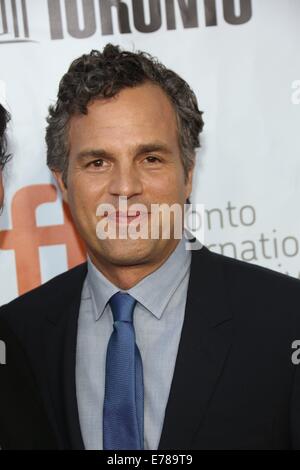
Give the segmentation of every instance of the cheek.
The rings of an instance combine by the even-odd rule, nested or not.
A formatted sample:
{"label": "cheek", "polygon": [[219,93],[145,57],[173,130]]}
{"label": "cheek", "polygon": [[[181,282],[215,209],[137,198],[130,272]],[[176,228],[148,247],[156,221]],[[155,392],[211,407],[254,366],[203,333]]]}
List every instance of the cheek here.
{"label": "cheek", "polygon": [[83,184],[73,184],[68,187],[68,203],[70,207],[73,217],[77,218],[81,222],[92,219],[96,216],[97,202],[99,198],[98,193],[91,185],[87,184]]}
{"label": "cheek", "polygon": [[166,175],[162,177],[152,178],[148,181],[145,187],[152,196],[162,200],[168,201],[172,201],[181,200],[186,191],[186,187],[185,183],[184,178],[179,172],[174,172],[174,173]]}

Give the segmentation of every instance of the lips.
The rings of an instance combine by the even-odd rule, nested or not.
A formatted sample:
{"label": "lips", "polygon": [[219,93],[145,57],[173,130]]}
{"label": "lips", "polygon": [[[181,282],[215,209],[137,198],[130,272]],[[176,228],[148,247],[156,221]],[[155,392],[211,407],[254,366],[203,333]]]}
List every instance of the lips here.
{"label": "lips", "polygon": [[123,218],[123,217],[125,218],[132,217],[136,217],[140,215],[140,211],[125,212],[116,211],[116,217]]}
{"label": "lips", "polygon": [[140,221],[148,216],[148,212],[133,211],[125,212],[117,211],[108,215],[108,220],[113,221],[117,223],[129,223],[134,220],[138,220]]}

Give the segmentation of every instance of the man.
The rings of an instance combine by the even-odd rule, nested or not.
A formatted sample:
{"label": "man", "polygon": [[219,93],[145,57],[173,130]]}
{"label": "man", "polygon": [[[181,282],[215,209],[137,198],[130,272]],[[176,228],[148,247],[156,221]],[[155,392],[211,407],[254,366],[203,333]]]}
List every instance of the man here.
{"label": "man", "polygon": [[[277,449],[300,448],[299,373],[291,359],[293,341],[300,338],[300,281],[262,268],[212,253],[204,247],[199,250],[187,250],[185,238],[163,237],[165,228],[161,213],[157,219],[159,237],[120,237],[121,232],[128,236],[136,220],[149,231],[153,205],[183,207],[191,193],[195,154],[203,124],[195,95],[184,80],[145,53],[123,51],[109,43],[102,52],[94,51],[75,60],[60,82],[57,102],[50,110],[47,129],[48,163],[61,189],[64,200],[69,204],[74,221],[87,249],[88,262],[60,276],[2,308],[1,313],[21,339],[29,356],[62,449]],[[103,222],[118,228],[116,237],[111,234],[106,238],[100,230]],[[176,226],[176,217],[170,217],[171,229]],[[123,200],[129,209],[120,208]]]}
{"label": "man", "polygon": [[[54,449],[56,445],[54,437],[50,428],[48,422],[36,384],[25,353],[22,348],[17,338],[10,329],[5,321],[1,319],[0,322],[0,446],[2,450],[11,450]],[[4,195],[2,176],[2,172],[9,157],[6,150],[6,138],[5,134],[6,126],[9,120],[9,115],[0,100],[0,208],[2,208]]]}

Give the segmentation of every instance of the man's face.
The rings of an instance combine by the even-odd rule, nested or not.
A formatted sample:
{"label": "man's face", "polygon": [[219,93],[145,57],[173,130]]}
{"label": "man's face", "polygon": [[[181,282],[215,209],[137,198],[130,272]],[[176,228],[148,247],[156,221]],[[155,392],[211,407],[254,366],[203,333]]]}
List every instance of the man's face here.
{"label": "man's face", "polygon": [[151,204],[179,204],[183,206],[191,191],[192,171],[185,177],[179,149],[176,117],[174,109],[165,93],[158,87],[149,82],[134,88],[126,88],[113,98],[93,100],[88,107],[88,115],[75,115],[70,119],[69,140],[70,149],[66,189],[62,182],[61,174],[56,174],[65,200],[68,202],[74,221],[81,236],[86,243],[89,254],[93,259],[117,266],[132,266],[140,264],[157,263],[172,251],[179,241],[172,239],[130,239],[112,239],[100,240],[96,234],[96,226],[101,218],[96,215],[97,207],[103,203],[108,203],[118,209],[119,196],[127,196],[128,211],[133,204],[139,203],[144,204],[150,213]]}

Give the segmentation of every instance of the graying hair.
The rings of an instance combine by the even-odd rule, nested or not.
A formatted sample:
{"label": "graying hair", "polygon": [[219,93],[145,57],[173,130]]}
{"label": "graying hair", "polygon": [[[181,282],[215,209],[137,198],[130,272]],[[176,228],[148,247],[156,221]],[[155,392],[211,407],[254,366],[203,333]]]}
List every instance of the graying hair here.
{"label": "graying hair", "polygon": [[172,70],[168,69],[155,58],[149,54],[141,51],[133,52],[121,50],[119,46],[107,44],[102,51],[92,50],[89,54],[85,54],[73,61],[68,71],[61,79],[56,103],[50,106],[47,121],[48,125],[46,129],[47,163],[50,169],[62,173],[64,184],[66,184],[68,166],[69,150],[68,134],[70,118],[76,114],[87,114],[87,106],[91,99],[111,98],[123,89],[129,87],[134,87],[149,81],[159,85],[167,95],[173,104],[177,119],[178,137],[185,177],[194,164],[196,148],[200,147],[199,135],[203,129],[202,111],[198,109],[197,98],[187,82]]}

